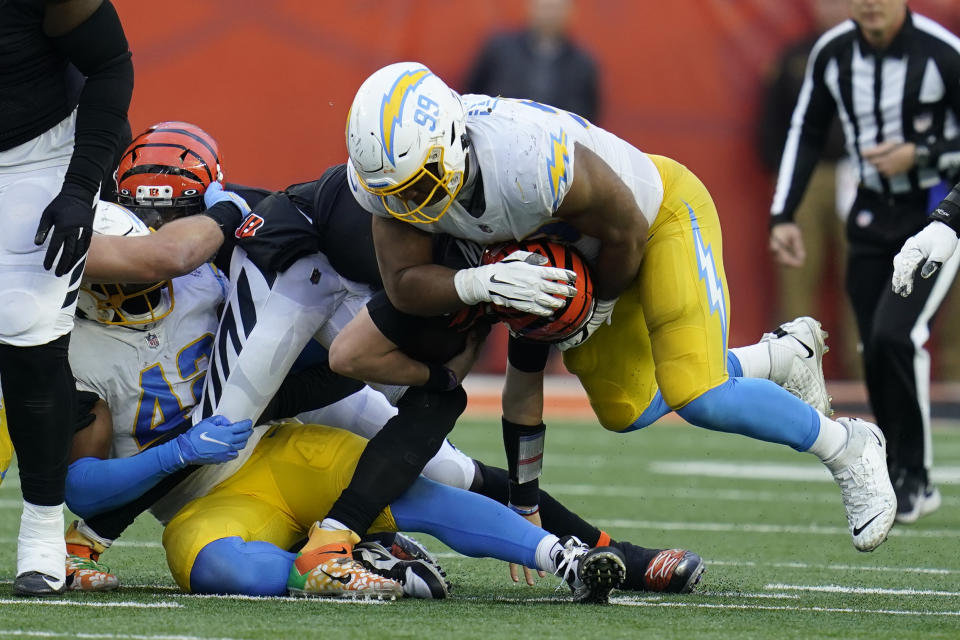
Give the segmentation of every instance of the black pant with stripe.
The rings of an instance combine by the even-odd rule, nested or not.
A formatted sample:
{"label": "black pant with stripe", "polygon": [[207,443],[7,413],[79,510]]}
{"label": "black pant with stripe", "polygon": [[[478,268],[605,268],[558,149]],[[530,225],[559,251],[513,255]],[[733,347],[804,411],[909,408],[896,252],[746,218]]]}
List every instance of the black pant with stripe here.
{"label": "black pant with stripe", "polygon": [[925,348],[931,322],[956,274],[958,261],[955,257],[946,263],[937,274],[929,279],[916,278],[913,294],[906,298],[893,293],[891,284],[892,260],[906,239],[926,224],[927,196],[888,200],[861,189],[849,218],[847,227],[850,244],[846,280],[846,288],[856,316],[863,349],[864,370],[871,408],[887,440],[888,462],[892,479],[902,470],[925,480],[933,460],[930,445],[930,357]]}

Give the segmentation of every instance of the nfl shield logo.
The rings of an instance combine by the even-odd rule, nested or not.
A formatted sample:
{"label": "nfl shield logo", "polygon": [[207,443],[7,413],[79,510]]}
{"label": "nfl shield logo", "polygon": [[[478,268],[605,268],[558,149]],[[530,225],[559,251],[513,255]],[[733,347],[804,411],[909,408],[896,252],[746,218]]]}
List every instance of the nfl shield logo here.
{"label": "nfl shield logo", "polygon": [[148,333],[146,338],[148,345],[151,349],[156,349],[160,346],[160,342],[158,336],[153,333]]}

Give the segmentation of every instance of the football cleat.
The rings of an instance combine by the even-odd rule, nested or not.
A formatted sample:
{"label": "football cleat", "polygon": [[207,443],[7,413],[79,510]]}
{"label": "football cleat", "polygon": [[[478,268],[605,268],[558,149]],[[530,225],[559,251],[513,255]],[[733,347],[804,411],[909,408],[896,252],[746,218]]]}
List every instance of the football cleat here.
{"label": "football cleat", "polygon": [[27,571],[15,577],[13,588],[16,595],[25,596],[49,596],[62,594],[66,588],[66,582],[55,577],[36,571]]}
{"label": "football cleat", "polygon": [[645,548],[625,541],[614,541],[609,544],[620,550],[624,555],[627,572],[626,578],[620,586],[621,590],[646,591],[668,593],[689,593],[696,587],[706,569],[703,559],[696,553],[679,549],[662,550]]}
{"label": "football cleat", "polygon": [[386,549],[391,555],[401,560],[423,560],[437,569],[441,575],[446,575],[436,558],[430,553],[424,545],[414,538],[399,532],[382,532],[363,535],[362,542],[376,542]]}
{"label": "football cleat", "polygon": [[843,449],[833,458],[824,462],[840,487],[854,546],[861,551],[872,551],[885,540],[893,524],[897,509],[897,499],[887,471],[885,438],[877,426],[858,418],[838,418],[838,422],[847,430],[847,442]]}
{"label": "football cleat", "polygon": [[701,578],[705,570],[703,559],[696,553],[680,549],[660,550],[647,566],[643,574],[643,584],[646,591],[670,593],[690,593],[694,588]]}
{"label": "football cleat", "polygon": [[354,547],[353,558],[370,570],[380,575],[394,580],[402,585],[404,596],[425,599],[444,599],[449,595],[450,585],[438,567],[422,559],[403,560],[395,556],[379,543],[373,542],[363,542]]}
{"label": "football cleat", "polygon": [[626,575],[626,567],[623,554],[619,549],[609,546],[590,548],[574,536],[566,536],[559,541],[563,548],[555,555],[556,574],[561,576],[571,589],[574,602],[603,604],[608,602],[610,592],[622,584]]}
{"label": "football cleat", "polygon": [[904,472],[900,474],[894,486],[897,500],[896,522],[904,524],[912,524],[922,517],[931,513],[940,507],[942,499],[937,487],[917,475]]}
{"label": "football cleat", "polygon": [[378,575],[352,557],[353,545],[349,543],[333,543],[316,548],[306,552],[300,552],[291,566],[287,584],[288,592],[295,596],[394,600],[404,594],[403,587],[398,581]]}
{"label": "football cleat", "polygon": [[[821,323],[810,317],[800,317],[792,321],[783,324],[771,333],[764,334],[761,339],[761,343],[768,343],[770,351],[771,369],[771,379],[789,392],[828,416],[833,414],[830,397],[827,391],[822,365],[822,356],[830,350],[824,343],[829,334],[821,328]],[[793,344],[783,344],[787,339]],[[800,351],[796,350],[796,345],[800,347]]]}
{"label": "football cleat", "polygon": [[85,535],[80,529],[80,522],[74,520],[68,528],[64,536],[66,544],[66,580],[67,590],[85,591],[110,591],[119,588],[119,578],[111,573],[109,567],[100,563],[99,558],[102,552],[107,548],[104,544]]}

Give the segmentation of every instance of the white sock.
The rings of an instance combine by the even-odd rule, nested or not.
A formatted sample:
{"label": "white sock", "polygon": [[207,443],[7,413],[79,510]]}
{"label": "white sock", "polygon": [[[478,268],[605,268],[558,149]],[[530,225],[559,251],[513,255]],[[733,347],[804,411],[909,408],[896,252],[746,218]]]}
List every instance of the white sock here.
{"label": "white sock", "polygon": [[90,527],[82,520],[78,520],[77,531],[90,540],[98,543],[107,548],[109,548],[112,544],[113,540],[102,537]]}
{"label": "white sock", "polygon": [[807,451],[817,456],[822,461],[832,460],[846,445],[848,438],[848,433],[845,427],[841,424],[833,420],[818,412],[820,419],[820,431],[814,443]]}
{"label": "white sock", "polygon": [[320,528],[324,530],[351,530],[347,526],[335,519],[329,518],[325,518],[320,524]]}
{"label": "white sock", "polygon": [[739,361],[743,372],[743,377],[754,378],[769,379],[771,367],[771,363],[770,352],[768,344],[762,342],[752,345],[729,349],[729,351],[735,355]]}
{"label": "white sock", "polygon": [[40,506],[24,501],[18,540],[17,555],[17,575],[32,571],[37,571],[61,581],[65,580],[66,545],[64,539],[64,529],[63,504],[52,506]]}
{"label": "white sock", "polygon": [[557,536],[550,534],[546,534],[539,542],[535,554],[536,563],[538,569],[552,573],[556,573],[557,569],[556,562],[556,558],[562,549]]}

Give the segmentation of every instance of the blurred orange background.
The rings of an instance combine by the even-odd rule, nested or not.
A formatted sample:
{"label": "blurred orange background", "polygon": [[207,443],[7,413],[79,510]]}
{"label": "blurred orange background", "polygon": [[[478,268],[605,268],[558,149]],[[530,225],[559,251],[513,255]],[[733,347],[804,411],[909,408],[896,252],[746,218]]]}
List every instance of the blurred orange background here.
{"label": "blurred orange background", "polygon": [[[419,60],[457,89],[483,40],[496,31],[521,25],[526,4],[517,0],[487,0],[472,3],[435,0],[354,0],[347,2],[296,0],[113,0],[122,18],[134,57],[136,83],[130,117],[135,134],[157,120],[186,120],[198,124],[219,140],[227,180],[276,189],[318,177],[327,166],[345,161],[344,126],[346,113],[357,86],[375,69],[398,60]],[[600,124],[645,151],[674,157],[695,171],[714,195],[724,228],[724,257],[732,298],[731,346],[755,341],[771,324],[772,283],[771,263],[766,248],[770,185],[754,150],[754,125],[763,77],[784,43],[806,32],[811,20],[806,3],[792,0],[579,0],[574,7],[571,36],[594,56],[600,69],[602,91]],[[909,6],[955,29],[960,18],[955,0],[914,0]],[[831,295],[841,300],[840,286]]]}

